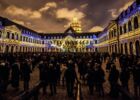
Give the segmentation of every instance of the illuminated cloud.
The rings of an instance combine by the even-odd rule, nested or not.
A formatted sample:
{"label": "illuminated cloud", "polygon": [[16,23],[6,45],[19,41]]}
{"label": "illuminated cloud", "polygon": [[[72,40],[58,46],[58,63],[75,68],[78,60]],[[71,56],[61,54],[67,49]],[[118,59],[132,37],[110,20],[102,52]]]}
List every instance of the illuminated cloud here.
{"label": "illuminated cloud", "polygon": [[40,8],[39,11],[42,12],[46,11],[51,8],[57,8],[57,4],[54,2],[49,2],[47,3],[46,3],[44,7]]}
{"label": "illuminated cloud", "polygon": [[66,19],[70,21],[75,17],[79,20],[85,17],[85,14],[82,12],[81,12],[77,9],[76,8],[72,10],[70,10],[67,8],[60,8],[62,9],[58,9],[56,13],[56,17],[62,19],[60,18],[65,19]]}
{"label": "illuminated cloud", "polygon": [[112,17],[112,18],[116,18],[118,15],[117,9],[112,9],[107,11],[110,12]]}
{"label": "illuminated cloud", "polygon": [[90,32],[94,32],[103,31],[104,28],[100,26],[95,26],[88,31]]}
{"label": "illuminated cloud", "polygon": [[5,9],[5,13],[12,16],[22,16],[33,19],[37,19],[42,17],[42,14],[38,11],[34,10],[34,11],[30,9],[25,9],[18,7],[17,7],[13,5],[10,6],[9,6]]}
{"label": "illuminated cloud", "polygon": [[83,8],[86,8],[88,5],[88,3],[84,4],[79,7]]}
{"label": "illuminated cloud", "polygon": [[119,12],[123,12],[122,11],[127,9],[133,2],[134,1],[129,1],[129,2],[124,5],[124,6],[119,9]]}
{"label": "illuminated cloud", "polygon": [[127,8],[134,0],[118,0],[114,2],[114,0],[102,0],[102,2],[99,0],[0,0],[0,16],[6,17],[6,18],[14,20],[15,19],[19,22],[17,23],[23,24],[28,27],[34,30],[36,30],[40,32],[59,32],[64,32],[67,27],[69,27],[69,23],[70,23],[73,17],[77,17],[82,23],[82,27],[84,32],[86,32],[90,30],[93,26],[97,26],[101,25],[101,27],[106,27],[106,26],[109,22],[111,20],[115,19],[117,15],[119,15],[122,10]]}
{"label": "illuminated cloud", "polygon": [[112,18],[116,18],[119,14],[125,10],[131,5],[132,5],[133,1],[129,1],[129,2],[124,5],[124,6],[117,10],[118,9],[111,9],[107,11],[110,12],[112,17]]}
{"label": "illuminated cloud", "polygon": [[12,21],[21,25],[25,25],[25,22],[20,20],[15,19],[13,20]]}

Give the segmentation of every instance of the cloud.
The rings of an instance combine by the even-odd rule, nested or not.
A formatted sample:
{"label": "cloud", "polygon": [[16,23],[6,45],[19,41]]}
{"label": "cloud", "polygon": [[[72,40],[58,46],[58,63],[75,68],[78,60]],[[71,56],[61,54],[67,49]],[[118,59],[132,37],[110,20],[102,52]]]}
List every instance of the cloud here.
{"label": "cloud", "polygon": [[107,11],[110,12],[112,17],[112,18],[116,18],[118,16],[118,12],[117,9],[111,9]]}
{"label": "cloud", "polygon": [[94,32],[103,31],[104,28],[100,26],[95,26],[88,31],[90,32]]}
{"label": "cloud", "polygon": [[25,25],[25,22],[20,20],[15,19],[13,20],[12,21],[21,25]]}
{"label": "cloud", "polygon": [[127,9],[130,5],[133,5],[131,4],[135,1],[129,1],[129,2],[124,5],[124,6],[119,9],[119,12],[123,12],[122,11]]}
{"label": "cloud", "polygon": [[39,11],[35,10],[34,11],[28,8],[29,9],[25,9],[17,7],[13,5],[10,5],[12,6],[8,6],[5,10],[5,13],[12,16],[21,16],[26,17],[32,19],[37,19],[42,17],[42,15]]}
{"label": "cloud", "polygon": [[85,8],[88,6],[88,3],[81,5],[80,7],[84,9]]}
{"label": "cloud", "polygon": [[46,3],[44,7],[40,8],[39,11],[42,12],[46,11],[51,8],[57,8],[57,4],[54,2],[49,2],[47,3]]}
{"label": "cloud", "polygon": [[110,12],[112,17],[112,18],[116,18],[119,14],[125,10],[131,5],[132,5],[133,1],[129,1],[129,2],[124,5],[124,6],[119,9],[111,9],[107,11]]}
{"label": "cloud", "polygon": [[82,12],[81,12],[77,9],[76,8],[72,10],[70,10],[67,8],[60,8],[62,9],[58,9],[56,12],[56,17],[62,19],[60,18],[65,19],[66,19],[70,21],[75,17],[79,20],[85,17],[85,14]]}

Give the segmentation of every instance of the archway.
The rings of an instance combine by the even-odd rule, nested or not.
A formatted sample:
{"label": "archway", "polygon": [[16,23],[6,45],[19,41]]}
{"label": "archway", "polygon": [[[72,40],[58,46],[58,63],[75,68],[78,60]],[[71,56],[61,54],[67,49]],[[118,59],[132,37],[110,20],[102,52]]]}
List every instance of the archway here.
{"label": "archway", "polygon": [[117,44],[115,44],[115,53],[118,53],[117,46]]}
{"label": "archway", "polygon": [[138,18],[137,15],[134,19],[134,29],[137,29],[139,27],[138,22]]}
{"label": "archway", "polygon": [[15,52],[14,51],[14,46],[11,46],[11,53]]}
{"label": "archway", "polygon": [[128,30],[129,32],[132,31],[132,25],[130,20],[128,23]]}
{"label": "archway", "polygon": [[9,46],[7,44],[5,48],[5,53],[8,53],[9,51]]}
{"label": "archway", "polygon": [[139,56],[140,54],[140,45],[138,40],[137,39],[135,46],[136,44],[136,55]]}
{"label": "archway", "polygon": [[125,54],[128,54],[127,42],[126,44],[125,42]]}
{"label": "archway", "polygon": [[121,44],[121,54],[123,54],[123,44]]}
{"label": "archway", "polygon": [[133,43],[131,41],[129,45],[130,55],[133,55]]}

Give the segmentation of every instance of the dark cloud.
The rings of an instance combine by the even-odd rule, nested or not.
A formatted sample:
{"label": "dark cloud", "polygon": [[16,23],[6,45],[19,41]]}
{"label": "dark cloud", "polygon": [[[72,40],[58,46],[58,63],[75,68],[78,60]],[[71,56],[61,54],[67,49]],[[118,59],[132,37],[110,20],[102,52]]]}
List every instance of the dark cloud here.
{"label": "dark cloud", "polygon": [[[0,0],[0,11],[2,16],[7,17],[13,20],[17,20],[22,21],[24,22],[26,26],[35,30],[45,32],[62,32],[65,30],[64,26],[70,21],[65,18],[60,18],[59,20],[56,16],[57,9],[58,10],[63,8],[67,8],[69,10],[67,11],[72,11],[73,9],[77,9],[78,12],[81,12],[86,16],[81,19],[84,32],[85,31],[89,31],[92,27],[97,26],[105,27],[109,22],[109,21],[113,19],[113,17],[111,14],[110,10],[113,9],[117,9],[113,11],[115,11],[119,10],[121,8],[126,4],[131,1],[135,1],[133,0],[92,0]],[[31,14],[34,16],[39,16],[36,14],[40,14],[39,9],[40,9],[45,6],[46,3],[50,3],[48,2],[55,2],[57,5],[57,7],[53,7],[41,13],[42,16],[40,18],[38,17],[35,19],[28,18],[24,16],[13,16],[9,14],[5,13],[5,9],[8,7],[13,5],[24,10],[26,10],[30,13],[26,13],[30,15]],[[116,13],[119,14],[119,12]]]}

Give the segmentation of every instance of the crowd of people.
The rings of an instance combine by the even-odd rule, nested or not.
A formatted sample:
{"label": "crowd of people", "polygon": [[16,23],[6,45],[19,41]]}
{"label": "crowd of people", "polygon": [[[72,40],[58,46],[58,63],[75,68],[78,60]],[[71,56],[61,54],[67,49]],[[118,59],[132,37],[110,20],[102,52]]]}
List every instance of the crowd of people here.
{"label": "crowd of people", "polygon": [[[28,54],[19,53],[15,54],[0,54],[0,87],[5,87],[1,90],[0,88],[0,94],[2,92],[6,92],[8,84],[12,84],[10,85],[17,90],[19,89],[19,81],[22,80],[23,82],[23,88],[26,92],[29,88],[30,76],[33,70],[38,68],[39,72],[39,79],[42,83],[42,90],[44,95],[48,94],[47,92],[48,86],[50,91],[50,95],[52,96],[57,94],[57,86],[59,85],[66,86],[67,93],[69,97],[73,97],[74,95],[74,89],[75,83],[79,83],[83,84],[87,86],[89,90],[89,94],[93,96],[96,91],[100,96],[104,97],[104,90],[103,86],[106,81],[108,81],[110,85],[110,93],[109,93],[111,97],[118,97],[119,93],[118,89],[118,85],[122,85],[121,86],[124,90],[129,91],[129,81],[131,76],[133,76],[134,90],[135,96],[140,96],[140,58],[135,56],[123,55],[114,54],[110,55],[107,53],[30,53]],[[118,70],[118,69],[115,63],[117,58],[120,62],[120,66],[121,70]],[[102,66],[103,63],[106,63],[106,69],[104,70]],[[108,79],[106,79],[106,74],[104,73],[108,73],[109,75]]]}

